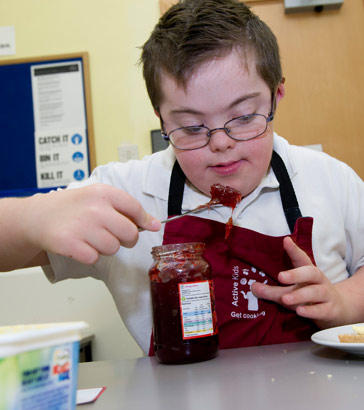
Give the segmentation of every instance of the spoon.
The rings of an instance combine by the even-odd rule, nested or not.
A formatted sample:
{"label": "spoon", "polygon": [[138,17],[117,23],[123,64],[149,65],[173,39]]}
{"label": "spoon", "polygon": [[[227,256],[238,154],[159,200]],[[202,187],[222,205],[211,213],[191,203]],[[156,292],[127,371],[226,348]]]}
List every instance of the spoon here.
{"label": "spoon", "polygon": [[[218,199],[213,199],[207,203],[199,206],[193,209],[183,213],[179,215],[174,216],[161,221],[161,224],[164,224],[169,222],[183,217],[189,214],[197,212],[203,209],[209,208],[213,206],[219,205],[223,205],[220,203],[219,203]],[[142,228],[138,228],[139,232],[143,232],[145,230]]]}
{"label": "spoon", "polygon": [[[210,201],[191,210],[184,213],[161,221],[162,225],[169,222],[180,218],[192,213],[198,212],[199,210],[209,208],[216,205],[221,205],[231,207],[232,211],[234,210],[236,206],[242,199],[242,194],[235,189],[228,186],[224,186],[220,184],[213,184],[210,189],[211,195],[211,199]],[[144,231],[145,230],[139,227],[139,232]]]}
{"label": "spoon", "polygon": [[179,215],[174,216],[161,221],[162,224],[167,223],[174,220],[181,218],[189,214],[197,212],[203,209],[209,208],[213,206],[219,205],[223,205],[219,203],[218,202],[214,200],[202,205],[201,205],[193,209],[183,213]]}

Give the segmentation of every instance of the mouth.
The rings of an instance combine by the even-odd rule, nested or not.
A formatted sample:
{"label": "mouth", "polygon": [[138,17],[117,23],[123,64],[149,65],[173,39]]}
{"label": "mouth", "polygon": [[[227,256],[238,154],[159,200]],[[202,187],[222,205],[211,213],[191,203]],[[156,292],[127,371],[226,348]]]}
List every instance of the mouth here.
{"label": "mouth", "polygon": [[236,173],[240,167],[243,161],[244,160],[239,160],[237,161],[231,161],[223,163],[220,163],[213,166],[210,166],[210,169],[220,175],[231,175]]}

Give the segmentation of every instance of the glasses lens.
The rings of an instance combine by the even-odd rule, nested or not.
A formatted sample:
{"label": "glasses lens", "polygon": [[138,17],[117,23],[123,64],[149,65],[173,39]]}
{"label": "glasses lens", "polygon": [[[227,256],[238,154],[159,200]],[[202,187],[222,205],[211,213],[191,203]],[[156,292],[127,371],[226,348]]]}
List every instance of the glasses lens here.
{"label": "glasses lens", "polygon": [[233,138],[239,140],[245,140],[254,138],[259,136],[263,134],[267,128],[267,124],[266,117],[260,114],[252,114],[237,118],[226,123],[225,128],[229,130],[229,135]]}
{"label": "glasses lens", "polygon": [[207,137],[208,129],[202,126],[200,127],[196,127],[186,127],[180,128],[169,133],[169,139],[175,147],[181,149],[195,149],[200,148],[204,146],[208,143],[208,135]]}

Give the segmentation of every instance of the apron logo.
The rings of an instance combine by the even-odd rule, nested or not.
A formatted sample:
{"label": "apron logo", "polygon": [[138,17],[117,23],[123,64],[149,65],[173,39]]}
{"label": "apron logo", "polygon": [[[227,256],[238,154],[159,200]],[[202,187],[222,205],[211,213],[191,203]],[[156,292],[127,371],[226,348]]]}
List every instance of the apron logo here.
{"label": "apron logo", "polygon": [[[261,271],[258,272],[256,268],[252,267],[250,269],[244,268],[240,271],[239,266],[234,266],[232,270],[232,303],[236,308],[240,308],[241,312],[234,311],[231,312],[231,317],[238,319],[255,319],[262,315],[265,316],[265,311],[259,312],[259,299],[255,296],[251,290],[252,285],[259,277],[263,278],[267,275]],[[263,283],[267,283],[268,279],[265,279]],[[244,313],[241,311],[247,311]]]}

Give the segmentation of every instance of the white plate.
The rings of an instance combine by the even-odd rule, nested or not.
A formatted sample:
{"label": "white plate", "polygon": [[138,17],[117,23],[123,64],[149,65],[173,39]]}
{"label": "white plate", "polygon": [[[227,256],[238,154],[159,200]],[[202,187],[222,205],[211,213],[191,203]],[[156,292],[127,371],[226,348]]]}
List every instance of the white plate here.
{"label": "white plate", "polygon": [[[355,333],[352,327],[353,325],[344,325],[346,326],[341,326],[327,329],[317,332],[311,336],[311,340],[316,343],[322,345],[332,347],[338,349],[343,350],[349,353],[364,357],[364,343],[341,343],[339,340],[338,335],[344,333]],[[353,324],[363,326],[364,323]]]}

